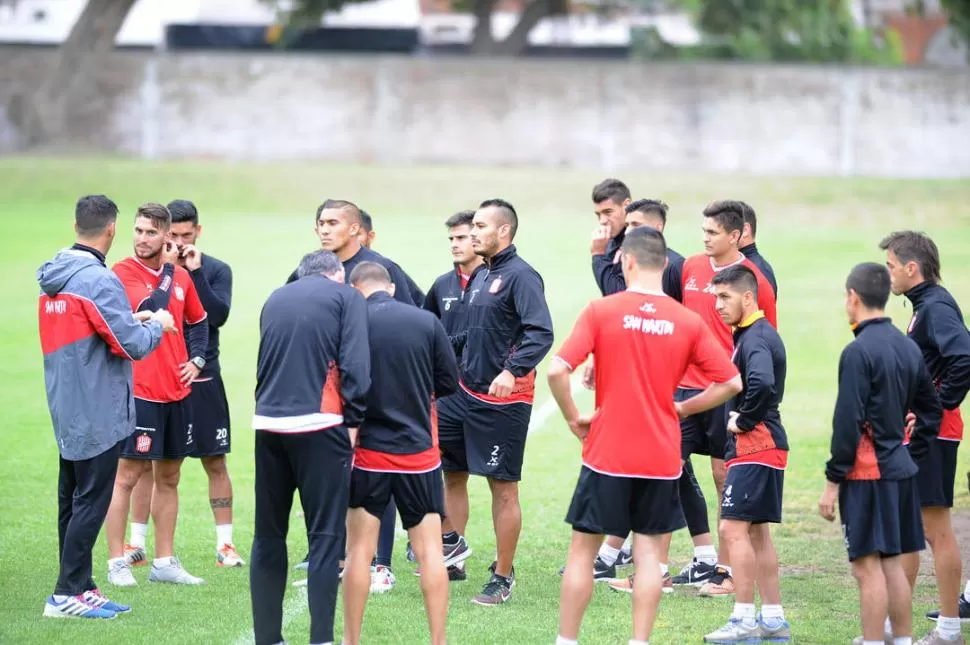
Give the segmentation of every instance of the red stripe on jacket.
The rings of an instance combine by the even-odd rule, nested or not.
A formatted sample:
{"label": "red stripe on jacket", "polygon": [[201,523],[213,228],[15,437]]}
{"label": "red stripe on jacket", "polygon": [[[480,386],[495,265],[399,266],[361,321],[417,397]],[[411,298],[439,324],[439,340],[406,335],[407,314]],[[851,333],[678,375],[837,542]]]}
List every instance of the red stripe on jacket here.
{"label": "red stripe on jacket", "polygon": [[130,356],[121,345],[96,305],[90,300],[79,295],[68,293],[60,293],[53,297],[42,295],[39,300],[39,328],[43,353],[47,355],[75,342],[97,335],[107,343],[112,353],[131,360]]}

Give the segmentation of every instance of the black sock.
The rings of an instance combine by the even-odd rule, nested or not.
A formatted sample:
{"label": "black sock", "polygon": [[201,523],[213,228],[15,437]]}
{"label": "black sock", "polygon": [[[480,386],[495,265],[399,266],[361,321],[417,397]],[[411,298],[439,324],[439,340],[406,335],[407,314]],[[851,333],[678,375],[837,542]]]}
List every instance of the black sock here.
{"label": "black sock", "polygon": [[460,540],[460,535],[455,531],[448,532],[450,533],[443,534],[442,539],[444,544],[453,545],[457,544]]}

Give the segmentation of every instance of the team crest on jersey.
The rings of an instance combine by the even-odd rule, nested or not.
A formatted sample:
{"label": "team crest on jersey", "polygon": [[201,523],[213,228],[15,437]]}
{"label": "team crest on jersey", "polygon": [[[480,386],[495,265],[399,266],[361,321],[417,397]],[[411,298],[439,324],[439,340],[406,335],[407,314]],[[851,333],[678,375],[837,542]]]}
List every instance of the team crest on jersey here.
{"label": "team crest on jersey", "polygon": [[684,287],[685,290],[690,291],[698,291],[697,283],[694,277],[690,276]]}
{"label": "team crest on jersey", "polygon": [[501,276],[497,276],[492,282],[489,287],[488,292],[493,295],[497,293],[501,287],[502,284],[502,280]]}
{"label": "team crest on jersey", "polygon": [[917,314],[914,313],[913,317],[912,317],[907,330],[907,333],[912,333],[917,319]]}
{"label": "team crest on jersey", "polygon": [[153,443],[152,437],[146,434],[143,434],[137,437],[136,442],[135,448],[136,452],[143,454],[150,452]]}
{"label": "team crest on jersey", "polygon": [[656,313],[656,308],[651,302],[646,302],[640,307],[639,311],[647,313]]}
{"label": "team crest on jersey", "polygon": [[174,289],[174,293],[176,297],[176,299],[180,301],[184,301],[185,297],[184,291],[181,286],[176,285]]}

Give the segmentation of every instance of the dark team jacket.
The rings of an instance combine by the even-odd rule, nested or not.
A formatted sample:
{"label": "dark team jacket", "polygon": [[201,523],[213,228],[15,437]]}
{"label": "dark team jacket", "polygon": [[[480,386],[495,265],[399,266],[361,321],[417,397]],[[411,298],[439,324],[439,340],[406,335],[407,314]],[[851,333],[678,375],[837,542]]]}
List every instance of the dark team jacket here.
{"label": "dark team jacket", "polygon": [[257,363],[256,403],[253,429],[286,433],[303,432],[341,425],[358,428],[364,419],[367,393],[371,383],[366,302],[355,289],[332,281],[322,275],[310,275],[275,290],[266,301],[260,316],[260,339]]}
{"label": "dark team jacket", "polygon": [[[912,303],[914,310],[908,331],[909,337],[914,340],[920,349],[934,383],[937,387],[942,407],[946,410],[958,409],[970,389],[970,333],[966,327],[961,309],[950,293],[942,286],[925,282],[911,289],[905,294]],[[946,437],[941,433],[940,438],[960,438],[956,437]]]}
{"label": "dark team jacket", "polygon": [[[831,457],[826,466],[826,479],[835,483],[851,480],[897,480],[909,478],[918,472],[917,462],[927,453],[930,441],[937,435],[942,417],[942,408],[925,363],[917,345],[898,330],[887,317],[866,320],[854,328],[856,338],[843,350],[839,365],[839,386],[833,421]],[[908,451],[904,446],[905,416],[910,409],[917,416]]]}
{"label": "dark team jacket", "polygon": [[220,372],[219,355],[219,330],[227,321],[231,307],[232,271],[228,264],[209,255],[203,254],[201,267],[196,271],[188,271],[207,316],[209,330],[208,343],[204,356],[207,363],[198,378],[212,377]]}
{"label": "dark team jacket", "polygon": [[463,283],[459,267],[455,265],[453,269],[437,278],[426,295],[422,307],[436,316],[441,322],[445,330],[450,337],[456,336],[463,330],[465,324],[462,314],[464,306],[462,299],[464,291]]}
{"label": "dark team jacket", "polygon": [[772,267],[763,256],[759,252],[755,243],[753,243],[738,250],[749,259],[762,273],[774,290],[776,301],[778,298],[778,288],[776,278]]}
{"label": "dark team jacket", "polygon": [[[349,281],[351,272],[359,264],[366,261],[378,263],[388,271],[391,281],[395,284],[395,299],[406,304],[416,304],[412,297],[409,285],[409,279],[395,262],[368,248],[361,246],[358,252],[353,256],[342,262],[345,273],[345,280]],[[287,279],[287,284],[297,281],[297,273],[295,269]]]}
{"label": "dark team jacket", "polygon": [[[618,256],[625,234],[622,233],[609,241],[605,255],[592,255],[592,265],[594,277],[603,296],[611,295],[625,290],[626,286]],[[663,292],[682,303],[682,269],[684,262],[684,257],[668,247],[667,252],[667,265],[663,274]]]}
{"label": "dark team jacket", "polygon": [[733,401],[732,410],[738,413],[736,424],[741,434],[728,433],[725,458],[729,466],[742,463],[755,463],[781,469],[786,466],[789,447],[785,430],[782,424],[779,410],[784,394],[787,368],[786,349],[778,333],[760,311],[738,325],[733,334],[735,347],[732,359],[741,376],[744,389]]}
{"label": "dark team jacket", "polygon": [[431,313],[396,301],[385,292],[376,292],[367,299],[368,332],[371,360],[371,385],[367,398],[367,409],[359,437],[359,448],[375,452],[415,456],[431,450],[429,469],[441,462],[437,451],[437,433],[432,412],[434,399],[454,393],[458,387],[457,363],[447,335],[440,321]]}
{"label": "dark team jacket", "polygon": [[552,347],[553,331],[551,316],[545,300],[543,278],[518,255],[513,244],[474,270],[464,294],[465,329],[458,333],[455,349],[461,354],[460,371],[462,386],[485,399],[491,383],[498,374],[507,369],[517,380],[512,395],[501,402],[533,401],[535,369]]}

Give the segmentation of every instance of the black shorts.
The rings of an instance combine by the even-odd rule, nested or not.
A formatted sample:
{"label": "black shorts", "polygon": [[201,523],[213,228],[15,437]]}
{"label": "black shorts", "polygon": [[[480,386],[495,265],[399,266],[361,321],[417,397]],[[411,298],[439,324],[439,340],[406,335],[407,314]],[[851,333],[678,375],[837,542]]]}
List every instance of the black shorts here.
{"label": "black shorts", "polygon": [[[438,413],[439,444],[442,455],[442,464],[444,472],[467,472],[497,480],[512,481],[520,480],[532,407],[530,403],[518,402],[499,404],[486,403],[461,390],[447,399],[462,398],[458,401],[449,401],[443,406],[446,412],[443,416],[440,406]],[[461,419],[461,435],[457,431],[457,419]]]}
{"label": "black shorts", "polygon": [[673,532],[687,526],[680,507],[679,480],[651,479],[603,475],[583,465],[565,521],[572,526],[574,530],[585,533],[618,536],[626,536],[631,532],[648,535],[659,535]]}
{"label": "black shorts", "polygon": [[916,476],[902,480],[860,480],[843,482],[839,490],[839,511],[846,545],[850,562],[865,556],[878,554],[883,557],[896,556],[901,554],[922,551],[925,546]]}
{"label": "black shorts", "polygon": [[919,469],[916,478],[921,507],[940,507],[953,508],[955,479],[957,464],[959,441],[935,439],[930,442],[929,452],[917,463]]}
{"label": "black shorts", "polygon": [[354,468],[351,475],[349,508],[361,508],[381,520],[392,496],[401,518],[403,528],[407,530],[417,525],[429,514],[437,514],[444,518],[444,497],[441,468],[422,473],[391,473],[370,471]]}
{"label": "black shorts", "polygon": [[736,464],[728,468],[721,506],[721,519],[736,520],[753,524],[781,522],[784,475],[784,471],[759,464]]}
{"label": "black shorts", "polygon": [[[727,436],[728,404],[724,404],[711,410],[687,417],[680,422],[682,435],[682,457],[685,461],[691,454],[706,455],[719,459],[724,459]],[[698,394],[703,390],[679,388],[675,392],[674,401],[681,402]]]}
{"label": "black shorts", "polygon": [[186,401],[191,410],[194,442],[191,457],[205,457],[229,454],[231,447],[231,434],[229,410],[225,389],[220,375],[216,374],[209,379],[192,382],[192,391]]}
{"label": "black shorts", "polygon": [[135,398],[136,424],[135,432],[124,442],[121,457],[128,459],[159,460],[184,458],[191,453],[193,441],[193,433],[191,409],[184,400],[174,402],[162,403]]}

